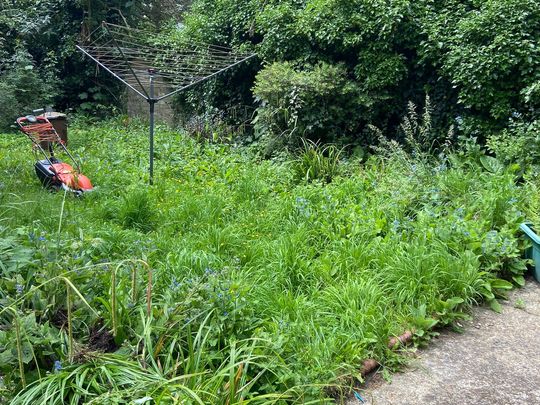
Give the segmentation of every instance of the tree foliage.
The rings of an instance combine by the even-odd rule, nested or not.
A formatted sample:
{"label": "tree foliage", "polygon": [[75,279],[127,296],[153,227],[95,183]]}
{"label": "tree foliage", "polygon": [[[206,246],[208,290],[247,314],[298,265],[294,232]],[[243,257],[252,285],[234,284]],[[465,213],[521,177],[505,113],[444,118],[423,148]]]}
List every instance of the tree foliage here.
{"label": "tree foliage", "polygon": [[442,2],[443,6],[431,8],[423,25],[427,36],[420,46],[421,52],[426,58],[424,62],[433,65],[440,75],[449,79],[458,94],[458,101],[471,115],[503,125],[514,112],[529,113],[539,106],[540,54],[540,2],[533,0],[490,0],[488,1],[452,1]]}
{"label": "tree foliage", "polygon": [[[302,126],[302,135],[328,140],[334,137],[336,127],[341,126],[340,119],[330,115],[324,118],[326,124],[320,125],[320,107],[331,98],[340,109],[343,86],[337,85],[331,90],[323,82],[318,90],[316,73],[322,64],[340,70],[340,76],[355,93],[340,113],[349,115],[347,128],[341,127],[344,136],[361,142],[365,125],[372,123],[384,128],[396,128],[409,100],[421,105],[427,92],[434,103],[434,125],[443,137],[455,119],[466,124],[461,129],[498,131],[507,125],[509,117],[516,112],[530,116],[536,114],[540,92],[539,75],[540,3],[533,0],[493,0],[485,1],[463,0],[432,1],[300,0],[251,0],[231,1],[196,0],[185,22],[184,35],[210,42],[248,46],[256,50],[262,63],[254,90],[259,102],[257,125],[267,135],[277,128],[287,136],[298,128],[297,123],[315,118],[313,124]],[[308,90],[310,101],[303,104],[300,110],[289,102],[298,92],[298,83],[290,78],[313,78],[313,89]],[[298,119],[283,129],[283,105],[290,110],[298,110]]]}
{"label": "tree foliage", "polygon": [[[359,143],[370,141],[365,130],[371,123],[388,133],[397,128],[410,100],[420,106],[428,93],[432,101],[433,131],[444,137],[451,124],[457,124],[457,129],[484,138],[508,128],[510,117],[518,115],[525,121],[537,119],[540,100],[540,3],[535,0],[418,0],[373,0],[194,0],[189,12],[181,14],[188,0],[76,0],[5,0],[0,17],[0,58],[8,62],[19,48],[26,51],[38,77],[60,78],[48,92],[61,107],[79,106],[83,111],[92,111],[97,103],[108,104],[121,92],[106,75],[97,76],[95,66],[81,58],[74,46],[79,35],[87,36],[102,20],[133,26],[144,26],[161,31],[164,40],[182,37],[219,45],[230,45],[258,52],[259,60],[209,82],[176,101],[187,116],[199,109],[227,109],[240,104],[257,106],[257,134],[267,139],[285,136],[276,145],[295,144],[302,136],[325,142],[338,138]],[[4,64],[0,72],[3,87],[18,91],[5,77],[10,64]]]}
{"label": "tree foliage", "polygon": [[126,25],[147,25],[154,28],[164,20],[170,20],[170,14],[164,15],[163,7],[170,6],[166,1],[120,0],[4,0],[0,4],[0,87],[4,90],[0,96],[0,105],[8,107],[0,112],[0,125],[4,126],[9,125],[17,115],[25,114],[31,109],[43,107],[43,103],[54,104],[61,109],[75,108],[86,113],[111,112],[110,104],[119,105],[121,88],[115,81],[106,74],[100,74],[94,63],[83,57],[75,47],[78,41],[87,37],[103,20]]}

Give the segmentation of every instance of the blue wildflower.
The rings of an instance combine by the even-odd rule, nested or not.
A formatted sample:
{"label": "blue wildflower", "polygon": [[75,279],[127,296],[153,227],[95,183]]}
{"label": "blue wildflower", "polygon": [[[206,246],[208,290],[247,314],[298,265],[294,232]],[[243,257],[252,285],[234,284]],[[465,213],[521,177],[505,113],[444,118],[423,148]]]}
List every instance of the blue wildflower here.
{"label": "blue wildflower", "polygon": [[24,286],[18,283],[17,282],[16,287],[15,285],[17,295],[21,295],[24,291]]}
{"label": "blue wildflower", "polygon": [[181,282],[180,282],[175,278],[177,277],[173,277],[172,281],[171,282],[171,289],[175,290],[179,287],[181,286]]}
{"label": "blue wildflower", "polygon": [[434,169],[436,173],[445,171],[447,168],[446,164],[445,163],[441,163],[440,165],[435,167]]}
{"label": "blue wildflower", "polygon": [[46,240],[45,236],[40,236],[39,239],[39,241],[45,241]]}
{"label": "blue wildflower", "polygon": [[495,240],[497,237],[498,233],[496,230],[492,230],[486,233],[486,239],[490,240],[491,241]]}
{"label": "blue wildflower", "polygon": [[504,255],[505,254],[509,253],[511,250],[511,241],[507,238],[506,237],[503,241],[503,243],[500,249],[500,253]]}
{"label": "blue wildflower", "polygon": [[308,217],[310,216],[309,203],[305,198],[301,197],[296,197],[296,207],[300,214],[304,215],[304,216]]}
{"label": "blue wildflower", "polygon": [[57,359],[54,363],[54,371],[57,372],[61,370],[62,370],[63,367],[62,366],[61,362],[58,360]]}

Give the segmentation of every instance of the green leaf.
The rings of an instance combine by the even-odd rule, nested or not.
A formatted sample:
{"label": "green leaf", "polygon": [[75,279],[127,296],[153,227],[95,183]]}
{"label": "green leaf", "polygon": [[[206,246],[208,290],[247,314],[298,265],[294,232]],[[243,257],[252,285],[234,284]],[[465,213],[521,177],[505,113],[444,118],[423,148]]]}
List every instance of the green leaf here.
{"label": "green leaf", "polygon": [[502,311],[502,307],[500,303],[495,299],[494,299],[489,302],[490,306],[490,308],[494,311],[498,313],[501,313]]}
{"label": "green leaf", "polygon": [[491,284],[492,288],[497,289],[511,290],[513,287],[512,283],[509,282],[505,280],[499,279],[496,279],[492,280],[490,284]]}
{"label": "green leaf", "polygon": [[525,284],[525,278],[522,276],[513,276],[512,278],[515,283],[521,287],[523,287]]}
{"label": "green leaf", "polygon": [[2,352],[0,352],[0,364],[4,367],[9,364],[15,361],[16,360],[16,356],[13,354],[11,349],[9,349]]}
{"label": "green leaf", "polygon": [[25,364],[29,364],[33,357],[33,353],[32,346],[28,341],[26,341],[22,343],[21,352],[22,359]]}
{"label": "green leaf", "polygon": [[493,157],[489,156],[480,156],[480,161],[485,170],[491,173],[500,173],[503,169],[504,167],[502,163],[497,159]]}
{"label": "green leaf", "polygon": [[28,331],[32,331],[36,329],[37,325],[35,315],[35,313],[33,312],[20,319],[20,321],[23,329]]}
{"label": "green leaf", "polygon": [[153,398],[148,396],[145,396],[145,397],[135,400],[134,399],[134,404],[144,404],[148,403],[148,402],[153,400]]}
{"label": "green leaf", "polygon": [[460,304],[461,304],[465,301],[462,298],[458,297],[452,297],[445,302],[445,304],[449,309],[453,309]]}

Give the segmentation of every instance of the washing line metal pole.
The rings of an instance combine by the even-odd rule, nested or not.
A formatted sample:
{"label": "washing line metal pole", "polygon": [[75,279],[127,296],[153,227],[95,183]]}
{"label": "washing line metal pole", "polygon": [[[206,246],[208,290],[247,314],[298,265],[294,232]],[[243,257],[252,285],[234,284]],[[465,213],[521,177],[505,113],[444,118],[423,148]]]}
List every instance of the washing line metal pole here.
{"label": "washing line metal pole", "polygon": [[155,105],[157,101],[154,96],[154,75],[155,71],[152,69],[148,69],[149,77],[149,83],[150,81],[149,90],[149,97],[147,100],[149,104],[150,121],[149,124],[149,162],[149,184],[153,185],[154,159],[154,123]]}
{"label": "washing line metal pole", "polygon": [[94,61],[94,62],[105,70],[122,83],[135,92],[140,96],[146,99],[147,99],[147,95],[143,94],[142,92],[138,90],[104,64],[98,59],[93,56],[82,47],[78,45],[76,45],[77,50],[78,49],[84,54]]}
{"label": "washing line metal pole", "polygon": [[253,54],[249,56],[237,61],[234,63],[209,75],[195,80],[188,84],[169,93],[162,96],[157,99],[159,101],[163,99],[167,98],[178,93],[189,89],[199,83],[205,81],[242,63],[248,60],[257,56],[257,54]]}
{"label": "washing line metal pole", "polygon": [[133,68],[131,64],[126,57],[122,48],[116,39],[116,38],[111,32],[106,24],[102,24],[105,28],[112,40],[115,46],[126,63],[133,76],[139,85],[143,93],[148,97],[148,95],[138,76],[133,69]]}
{"label": "washing line metal pole", "polygon": [[[201,63],[205,63],[203,67],[217,70],[202,77],[197,75],[194,69],[199,65],[196,61],[189,65],[190,61],[186,60],[187,72],[192,74],[189,81],[184,80],[186,74],[185,67],[173,65],[172,75],[176,75],[178,79],[182,79],[183,85],[164,95],[155,95],[155,83],[156,75],[163,75],[152,66],[156,63],[152,55],[147,55],[138,51],[137,44],[125,41],[128,45],[122,44],[118,41],[113,31],[109,29],[109,25],[104,22],[103,26],[106,33],[111,39],[116,52],[111,51],[110,40],[101,45],[96,45],[94,41],[85,50],[85,46],[75,45],[80,51],[117,79],[144,99],[149,103],[149,184],[154,185],[154,150],[155,104],[164,99],[191,88],[198,84],[215,76],[256,56],[256,54],[237,56],[233,59],[229,57],[228,66],[220,69],[204,59]],[[142,82],[143,78],[138,76],[143,72],[133,66],[133,62],[143,62],[148,67],[149,85],[148,92]],[[125,50],[139,52],[134,56]],[[221,47],[231,53],[232,49]],[[196,54],[198,49],[189,52]],[[128,80],[131,75],[134,80]],[[174,86],[174,79],[170,84]]]}

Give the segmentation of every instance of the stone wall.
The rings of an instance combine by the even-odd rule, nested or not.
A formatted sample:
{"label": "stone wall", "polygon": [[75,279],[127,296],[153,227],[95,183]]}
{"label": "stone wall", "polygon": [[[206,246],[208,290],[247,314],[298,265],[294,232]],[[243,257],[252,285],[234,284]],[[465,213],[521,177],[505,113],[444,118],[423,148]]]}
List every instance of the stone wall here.
{"label": "stone wall", "polygon": [[[163,0],[150,3],[149,18],[158,26],[172,17],[176,19],[180,25],[183,18],[183,14],[188,10],[193,0]],[[127,113],[129,117],[135,117],[148,120],[149,116],[149,107],[148,102],[136,93],[128,89],[124,97]],[[155,118],[157,123],[165,123],[171,125],[175,125],[175,114],[172,105],[171,97],[158,102],[155,106]],[[157,85],[155,96],[159,97],[168,93],[173,90],[161,88]]]}
{"label": "stone wall", "polygon": [[[128,89],[126,96],[126,101],[127,113],[129,117],[135,117],[147,120],[149,119],[149,105],[147,101],[133,91]],[[165,123],[171,125],[175,125],[175,115],[171,103],[172,98],[167,98],[155,104],[155,119],[157,123]],[[170,90],[165,91],[164,89],[156,89],[156,97],[162,96],[170,91]]]}

